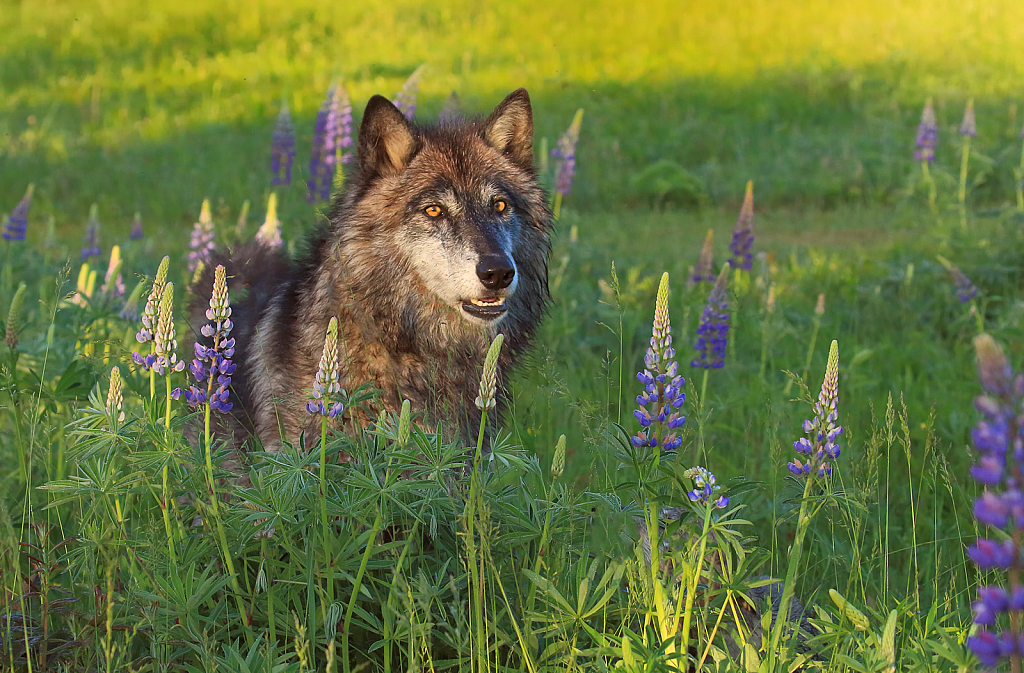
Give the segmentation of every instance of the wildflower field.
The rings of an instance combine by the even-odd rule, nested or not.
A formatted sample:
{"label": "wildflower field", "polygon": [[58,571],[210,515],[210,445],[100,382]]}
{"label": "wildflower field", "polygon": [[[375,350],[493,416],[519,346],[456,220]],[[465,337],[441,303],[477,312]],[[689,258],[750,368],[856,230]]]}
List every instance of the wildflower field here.
{"label": "wildflower field", "polygon": [[[1024,427],[1024,55],[1024,4],[1007,0],[625,3],[572,1],[351,3],[25,0],[0,6],[0,321],[0,670],[20,671],[896,671],[1020,670],[1024,661]],[[405,409],[349,434],[329,430],[329,420],[346,407],[376,408],[372,390],[337,390],[337,325],[327,332],[320,374],[308,383],[310,412],[324,419],[322,434],[273,453],[252,453],[241,480],[211,422],[233,406],[232,280],[219,270],[205,325],[186,321],[184,308],[211,253],[254,239],[298,257],[345,176],[363,106],[374,93],[386,94],[413,120],[487,111],[521,85],[533,99],[536,165],[558,215],[549,269],[553,304],[527,363],[512,377],[508,418],[488,418],[499,338],[481,369],[480,407],[499,435],[489,453],[432,435]],[[191,348],[197,332],[215,345]]]}

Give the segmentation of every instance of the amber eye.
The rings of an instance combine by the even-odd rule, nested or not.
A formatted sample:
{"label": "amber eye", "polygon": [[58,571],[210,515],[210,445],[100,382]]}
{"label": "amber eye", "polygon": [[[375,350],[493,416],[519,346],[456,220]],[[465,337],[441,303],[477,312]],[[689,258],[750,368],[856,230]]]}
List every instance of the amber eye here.
{"label": "amber eye", "polygon": [[436,205],[432,205],[425,208],[424,212],[428,217],[433,218],[439,217],[442,213],[442,208]]}
{"label": "amber eye", "polygon": [[496,212],[501,213],[505,212],[507,210],[508,206],[507,202],[500,199],[494,200],[494,208]]}

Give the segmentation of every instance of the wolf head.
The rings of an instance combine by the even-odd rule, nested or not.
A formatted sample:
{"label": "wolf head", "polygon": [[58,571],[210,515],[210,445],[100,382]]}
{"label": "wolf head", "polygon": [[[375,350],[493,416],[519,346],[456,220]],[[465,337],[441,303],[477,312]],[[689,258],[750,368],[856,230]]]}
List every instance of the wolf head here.
{"label": "wolf head", "polygon": [[354,253],[349,265],[357,276],[362,270],[387,273],[392,283],[390,300],[402,311],[402,304],[415,304],[421,318],[467,331],[504,332],[519,322],[531,332],[547,300],[547,261],[550,218],[546,195],[537,182],[533,164],[531,100],[524,88],[511,93],[485,120],[445,119],[436,126],[422,127],[409,122],[393,104],[381,95],[370,98],[363,117],[358,141],[358,166],[340,208],[347,216],[335,218],[345,249]]}

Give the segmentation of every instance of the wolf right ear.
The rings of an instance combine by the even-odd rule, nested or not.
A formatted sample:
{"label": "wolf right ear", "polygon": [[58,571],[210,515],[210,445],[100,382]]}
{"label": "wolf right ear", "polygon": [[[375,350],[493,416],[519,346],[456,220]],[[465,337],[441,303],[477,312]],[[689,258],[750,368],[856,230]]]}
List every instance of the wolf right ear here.
{"label": "wolf right ear", "polygon": [[358,158],[360,167],[364,174],[370,176],[385,176],[400,173],[408,164],[412,157],[415,144],[415,140],[411,126],[403,114],[386,98],[380,95],[375,95],[368,102],[363,116],[359,133],[358,148]]}
{"label": "wolf right ear", "polygon": [[520,88],[507,96],[497,107],[483,124],[484,139],[494,148],[509,156],[516,163],[528,169],[532,169],[533,159],[533,132],[532,109],[529,95],[525,88]]}

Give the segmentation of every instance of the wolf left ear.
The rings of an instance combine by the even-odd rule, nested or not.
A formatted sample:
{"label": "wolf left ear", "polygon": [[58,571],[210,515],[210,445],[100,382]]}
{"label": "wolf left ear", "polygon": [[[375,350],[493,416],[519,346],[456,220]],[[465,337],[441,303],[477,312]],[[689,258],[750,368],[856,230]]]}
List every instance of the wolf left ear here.
{"label": "wolf left ear", "polygon": [[529,95],[525,88],[521,88],[508,95],[486,120],[483,126],[483,137],[488,144],[510,157],[516,163],[527,168],[532,168],[533,160],[533,150],[532,146],[533,132],[532,109]]}
{"label": "wolf left ear", "polygon": [[412,129],[404,115],[386,98],[376,94],[368,101],[363,117],[359,133],[358,148],[358,158],[360,167],[364,174],[372,176],[397,174],[405,169],[412,157],[415,145],[415,140]]}

